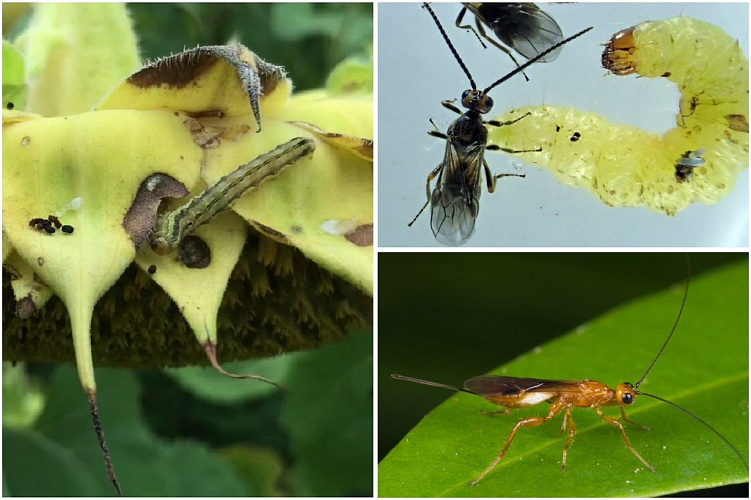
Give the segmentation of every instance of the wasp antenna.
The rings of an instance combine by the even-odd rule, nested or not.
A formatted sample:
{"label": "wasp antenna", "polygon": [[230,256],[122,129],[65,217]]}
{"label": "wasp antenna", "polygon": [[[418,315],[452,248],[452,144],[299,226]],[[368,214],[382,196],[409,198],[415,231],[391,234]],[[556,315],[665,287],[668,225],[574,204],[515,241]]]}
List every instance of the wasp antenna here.
{"label": "wasp antenna", "polygon": [[644,374],[634,386],[636,389],[640,386],[654,366],[662,354],[665,348],[676,330],[686,304],[690,280],[691,269],[690,266],[690,258],[689,254],[686,254],[686,260],[687,270],[684,293],[683,299],[677,316],[673,326],[666,340],[650,365]]}
{"label": "wasp antenna", "polygon": [[658,396],[638,391],[636,391],[636,394],[650,397],[670,405],[685,413],[705,426],[720,438],[734,451],[746,468],[749,468],[745,458],[735,446],[725,437],[718,431],[698,416],[686,409],[670,401]]}
{"label": "wasp antenna", "polygon": [[459,392],[465,392],[471,394],[476,394],[466,389],[465,389],[454,386],[439,383],[415,378],[397,374],[392,374],[391,376],[393,379],[407,381],[429,386],[447,389]]}
{"label": "wasp antenna", "polygon": [[465,73],[469,80],[471,86],[473,90],[477,88],[476,84],[471,75],[468,69],[457,52],[445,31],[436,15],[432,9],[427,2],[423,4],[423,8],[426,8],[432,17],[434,21],[442,35],[446,43],[454,56]]}
{"label": "wasp antenna", "polygon": [[516,74],[521,72],[525,69],[555,50],[593,29],[593,27],[589,27],[561,41],[547,49],[509,73],[486,88],[483,92],[487,94],[491,90],[498,85],[504,82]]}

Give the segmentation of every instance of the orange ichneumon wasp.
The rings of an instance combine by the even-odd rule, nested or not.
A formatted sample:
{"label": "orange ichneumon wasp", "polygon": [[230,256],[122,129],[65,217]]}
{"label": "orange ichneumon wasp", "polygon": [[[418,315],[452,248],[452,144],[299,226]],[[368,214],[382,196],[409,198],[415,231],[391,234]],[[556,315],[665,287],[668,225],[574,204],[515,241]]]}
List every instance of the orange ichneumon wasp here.
{"label": "orange ichneumon wasp", "polygon": [[[675,407],[703,425],[728,445],[747,468],[747,460],[730,441],[700,417],[680,406],[659,396],[641,391],[640,387],[663,353],[677,329],[687,301],[690,278],[690,269],[687,273],[683,297],[678,314],[668,335],[659,351],[636,384],[625,383],[617,385],[614,389],[601,382],[593,380],[556,380],[494,376],[484,376],[474,377],[466,381],[463,388],[399,375],[391,375],[396,379],[477,395],[492,403],[502,406],[505,410],[494,412],[481,412],[487,414],[508,414],[513,409],[536,405],[543,402],[549,403],[550,407],[546,415],[524,418],[515,424],[497,458],[478,476],[469,485],[474,486],[505,458],[518,431],[523,427],[537,427],[562,414],[563,422],[561,431],[567,434],[563,450],[562,469],[566,469],[567,454],[572,444],[576,430],[572,414],[573,407],[592,408],[600,418],[618,429],[628,450],[645,466],[654,472],[655,467],[632,445],[624,425],[628,423],[644,429],[649,429],[627,418],[624,408],[633,405],[638,396],[650,397]],[[603,414],[602,406],[620,407],[621,419]]]}

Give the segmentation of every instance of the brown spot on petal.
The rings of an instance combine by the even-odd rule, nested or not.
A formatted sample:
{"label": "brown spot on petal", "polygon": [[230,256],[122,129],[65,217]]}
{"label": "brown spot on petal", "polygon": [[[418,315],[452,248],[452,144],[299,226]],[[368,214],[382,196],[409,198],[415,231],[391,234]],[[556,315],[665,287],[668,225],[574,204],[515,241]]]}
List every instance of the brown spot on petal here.
{"label": "brown spot on petal", "polygon": [[167,174],[157,173],[146,178],[140,185],[134,200],[124,218],[122,225],[137,249],[146,241],[156,225],[157,213],[162,198],[180,198],[188,195],[189,191],[183,184]]}
{"label": "brown spot on petal", "polygon": [[214,47],[202,47],[175,55],[159,59],[130,76],[126,81],[136,86],[142,88],[157,86],[164,84],[173,87],[182,88],[210,70],[220,59],[210,50]]}
{"label": "brown spot on petal", "polygon": [[183,122],[193,136],[193,141],[200,147],[204,149],[214,149],[220,147],[220,142],[219,137],[223,134],[223,129],[218,127],[209,126],[196,119],[189,118]]}
{"label": "brown spot on petal", "polygon": [[357,227],[352,231],[344,236],[345,238],[352,243],[358,246],[373,246],[373,224],[367,224],[365,225],[361,225]]}
{"label": "brown spot on petal", "polygon": [[251,224],[260,232],[265,235],[270,237],[275,240],[284,244],[290,245],[291,244],[286,235],[270,227],[264,225],[256,221],[250,221]]}
{"label": "brown spot on petal", "polygon": [[333,146],[351,151],[362,158],[368,160],[373,160],[374,141],[370,139],[362,138],[335,132],[329,132],[311,123],[299,121],[294,121],[289,123],[308,131],[316,135],[325,142]]}

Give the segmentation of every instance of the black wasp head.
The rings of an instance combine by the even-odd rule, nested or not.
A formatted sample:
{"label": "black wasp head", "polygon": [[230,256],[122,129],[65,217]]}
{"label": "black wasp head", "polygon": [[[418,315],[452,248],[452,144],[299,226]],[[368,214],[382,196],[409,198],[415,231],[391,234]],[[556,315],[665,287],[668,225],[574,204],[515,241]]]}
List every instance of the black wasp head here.
{"label": "black wasp head", "polygon": [[489,112],[493,106],[493,99],[484,92],[477,89],[471,89],[463,91],[461,102],[464,107],[482,114]]}

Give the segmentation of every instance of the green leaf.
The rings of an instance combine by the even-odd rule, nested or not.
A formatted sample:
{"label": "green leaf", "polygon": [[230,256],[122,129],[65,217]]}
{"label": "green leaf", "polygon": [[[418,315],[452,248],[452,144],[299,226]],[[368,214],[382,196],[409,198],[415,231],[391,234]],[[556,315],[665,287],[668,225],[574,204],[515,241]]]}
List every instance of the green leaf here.
{"label": "green leaf", "polygon": [[372,496],[372,479],[373,406],[372,397],[373,335],[357,335],[344,342],[307,353],[300,353],[288,378],[290,392],[282,416],[282,420],[290,435],[292,451],[297,459],[295,484],[297,496]]}
{"label": "green leaf", "polygon": [[10,102],[12,102],[16,109],[24,109],[26,98],[25,67],[23,56],[11,43],[3,40],[3,100],[2,105],[5,110]]}
{"label": "green leaf", "polygon": [[[177,381],[179,385],[199,397],[215,403],[222,403],[229,404],[261,397],[277,392],[277,388],[269,384],[257,382],[237,383],[238,381],[227,377],[210,367],[186,367],[177,369],[165,369],[165,373]],[[232,373],[249,374],[257,374],[284,385],[284,380],[297,353],[291,353],[277,357],[230,363],[224,363],[223,368]]]}
{"label": "green leaf", "polygon": [[[123,370],[99,369],[100,412],[113,462],[125,494],[131,496],[241,496],[253,494],[238,478],[230,465],[203,444],[187,442],[166,442],[153,435],[143,422],[135,376]],[[33,428],[19,432],[4,427],[3,444],[3,480],[10,494],[18,496],[108,496],[114,493],[98,448],[84,396],[77,383],[75,369],[67,365],[56,369],[48,388],[48,402],[43,414]]]}
{"label": "green leaf", "polygon": [[[575,497],[590,496],[652,496],[748,481],[748,470],[731,449],[712,432],[683,413],[660,402],[641,396],[626,414],[637,423],[651,427],[650,432],[626,425],[631,444],[657,469],[653,474],[624,447],[619,431],[588,409],[574,409],[577,437],[568,454],[566,472],[561,472],[561,455],[565,440],[560,433],[561,416],[541,427],[520,430],[504,460],[472,489],[468,485],[497,457],[514,425],[523,417],[545,414],[546,408],[536,407],[514,411],[511,415],[488,417],[477,412],[501,409],[473,395],[456,394],[422,420],[379,465],[379,494],[385,497],[494,496]],[[744,456],[748,454],[748,268],[747,260],[692,280],[688,301],[674,337],[640,389],[672,401],[695,413],[723,434]],[[555,379],[584,379],[591,375],[612,386],[627,379],[635,383],[649,365],[666,337],[682,298],[683,287],[675,288],[625,305],[560,338],[542,346],[493,371],[497,374]],[[604,413],[617,416],[615,408],[605,409]]]}

